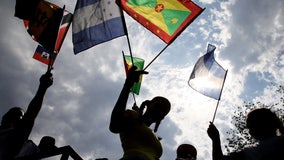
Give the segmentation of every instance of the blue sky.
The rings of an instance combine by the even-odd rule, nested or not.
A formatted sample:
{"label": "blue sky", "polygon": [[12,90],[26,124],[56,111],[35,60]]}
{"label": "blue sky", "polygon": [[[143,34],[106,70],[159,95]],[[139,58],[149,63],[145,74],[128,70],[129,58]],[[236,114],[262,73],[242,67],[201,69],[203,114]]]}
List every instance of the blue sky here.
{"label": "blue sky", "polygon": [[[273,84],[284,85],[284,8],[284,0],[221,0],[194,0],[197,4],[206,9],[161,55],[147,70],[149,74],[143,77],[142,88],[136,99],[138,105],[144,100],[159,95],[167,97],[171,102],[172,108],[170,113],[161,124],[157,134],[163,138],[161,142],[164,148],[164,152],[161,160],[170,160],[175,158],[175,150],[180,143],[190,143],[196,146],[199,160],[206,160],[211,158],[211,142],[206,132],[210,120],[212,120],[217,101],[200,94],[188,86],[187,82],[195,63],[206,51],[208,42],[216,46],[215,58],[228,72],[222,96],[214,123],[219,129],[223,144],[226,144],[226,133],[232,126],[230,119],[237,107],[244,101],[261,101],[267,104],[272,104],[275,100]],[[122,152],[118,135],[112,134],[108,129],[111,112],[124,82],[125,76],[121,54],[122,50],[129,53],[125,36],[93,47],[77,55],[73,54],[72,33],[70,28],[54,66],[54,83],[45,96],[43,107],[37,119],[30,138],[37,144],[43,135],[54,136],[57,146],[71,145],[84,159],[92,160],[103,157],[115,160],[121,158]],[[0,30],[1,39],[0,44],[1,48],[0,69],[1,80],[0,87],[0,117],[12,106],[27,107],[37,88],[39,78],[46,70],[46,66],[31,58],[38,44],[33,41],[26,31],[21,20],[13,16],[14,12],[15,1],[2,0],[0,12],[1,17]],[[133,55],[145,59],[146,65],[167,45],[131,18],[125,14]],[[66,9],[73,13],[76,1],[63,1],[49,0],[60,6],[66,5]],[[133,99],[130,95],[128,105],[129,109],[133,103]]]}

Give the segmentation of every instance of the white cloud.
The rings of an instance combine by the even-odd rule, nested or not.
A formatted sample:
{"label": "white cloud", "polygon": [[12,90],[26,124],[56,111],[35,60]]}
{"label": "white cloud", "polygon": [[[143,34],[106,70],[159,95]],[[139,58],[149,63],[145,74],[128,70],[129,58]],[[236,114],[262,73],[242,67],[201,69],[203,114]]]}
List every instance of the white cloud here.
{"label": "white cloud", "polygon": [[[143,100],[152,98],[157,95],[161,95],[170,99],[172,106],[170,114],[161,124],[158,133],[163,138],[162,142],[165,148],[162,160],[175,159],[175,148],[181,143],[187,142],[195,145],[198,150],[198,160],[211,159],[211,143],[206,132],[210,120],[212,120],[217,101],[200,94],[188,86],[187,82],[193,67],[197,59],[206,52],[207,43],[211,43],[217,46],[215,55],[216,59],[224,68],[228,69],[228,73],[220,103],[215,118],[215,122],[220,131],[222,138],[222,142],[225,142],[227,128],[231,127],[230,116],[242,102],[243,95],[255,95],[251,93],[245,93],[248,89],[260,94],[253,100],[273,101],[273,93],[269,93],[272,88],[266,85],[262,88],[247,84],[250,73],[258,73],[254,81],[274,82],[278,84],[283,84],[284,71],[283,40],[283,4],[282,0],[272,2],[268,1],[248,1],[244,0],[234,1],[225,1],[204,0],[199,1],[206,9],[148,68],[149,74],[144,76],[140,95],[135,98],[139,105]],[[122,151],[118,135],[110,133],[108,129],[110,114],[122,87],[125,76],[121,51],[129,54],[126,36],[95,46],[77,55],[73,54],[71,27],[61,49],[54,66],[54,84],[48,91],[45,98],[43,108],[36,122],[31,138],[37,142],[44,135],[50,135],[55,137],[58,145],[71,145],[85,159],[93,159],[105,156],[111,160],[120,158]],[[0,32],[2,36],[0,43],[2,51],[0,62],[0,73],[3,80],[0,85],[1,93],[1,113],[4,113],[13,104],[27,106],[35,92],[40,75],[46,71],[46,65],[41,64],[31,58],[37,44],[30,38],[19,19],[13,17],[14,4],[7,4],[6,1],[1,2],[1,28]],[[166,46],[161,40],[125,14],[127,22],[129,37],[133,55],[145,59],[145,66]],[[62,2],[52,1],[62,7],[64,2],[68,10],[73,12],[75,1]],[[129,96],[129,108],[133,103],[133,97]]]}

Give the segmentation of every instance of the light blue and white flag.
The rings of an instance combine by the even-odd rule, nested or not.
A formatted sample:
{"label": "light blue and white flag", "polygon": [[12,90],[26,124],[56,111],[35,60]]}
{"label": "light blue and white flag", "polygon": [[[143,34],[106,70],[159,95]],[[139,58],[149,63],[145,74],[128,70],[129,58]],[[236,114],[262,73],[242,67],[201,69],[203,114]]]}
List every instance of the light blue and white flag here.
{"label": "light blue and white flag", "polygon": [[126,34],[122,17],[121,11],[115,2],[115,0],[77,0],[74,13],[73,15],[72,32],[73,37],[72,37],[74,49],[74,53],[76,54],[92,47],[95,45],[108,41]]}
{"label": "light blue and white flag", "polygon": [[214,57],[214,52],[216,48],[216,47],[210,44],[208,44],[207,51],[207,53],[198,59],[197,63],[195,65],[188,82],[189,86],[193,88],[195,90],[206,96],[213,98],[217,100],[220,100],[224,82],[226,77],[227,71],[219,64],[217,62]]}

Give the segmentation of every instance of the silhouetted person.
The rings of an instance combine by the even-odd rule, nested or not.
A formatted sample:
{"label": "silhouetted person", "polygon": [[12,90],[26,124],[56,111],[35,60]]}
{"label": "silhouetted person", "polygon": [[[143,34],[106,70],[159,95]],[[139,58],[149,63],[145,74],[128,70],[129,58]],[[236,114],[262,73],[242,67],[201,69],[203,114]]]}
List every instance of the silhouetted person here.
{"label": "silhouetted person", "polygon": [[[124,153],[122,160],[158,160],[162,154],[162,147],[160,142],[158,138],[149,127],[152,123],[156,123],[154,131],[156,132],[161,121],[167,114],[170,110],[170,102],[166,98],[162,97],[155,97],[151,100],[147,100],[142,103],[139,110],[138,106],[135,110],[126,109],[126,106],[131,87],[133,86],[134,82],[138,82],[140,75],[148,72],[142,71],[135,71],[136,67],[135,66],[130,69],[122,90],[112,112],[110,125],[109,128],[111,132],[115,133],[119,133],[122,146]],[[145,107],[147,108],[144,114],[143,110]]]}
{"label": "silhouetted person", "polygon": [[28,139],[34,125],[34,122],[42,106],[43,99],[46,92],[48,88],[52,85],[53,81],[52,75],[49,70],[46,74],[42,75],[40,79],[40,83],[37,91],[34,97],[31,101],[27,109],[26,114],[22,108],[18,107],[11,108],[7,113],[3,115],[0,128],[0,160],[10,160],[14,158],[20,150],[23,145]]}
{"label": "silhouetted person", "polygon": [[178,160],[196,160],[197,156],[197,151],[195,147],[193,145],[189,144],[183,144],[179,145],[176,151],[177,158],[175,159]]}
{"label": "silhouetted person", "polygon": [[[34,144],[34,142],[30,140],[27,140],[24,144],[20,151],[16,157],[18,158],[20,157],[31,156],[37,154],[46,155],[54,152],[57,148],[55,145],[55,139],[53,137],[47,136],[45,136],[41,138],[39,145]],[[33,160],[39,160],[39,158],[34,158]],[[29,159],[31,160],[33,159]]]}
{"label": "silhouetted person", "polygon": [[[209,136],[212,140],[213,146],[212,154],[213,160],[284,160],[284,135],[283,137],[284,131],[283,124],[279,118],[271,110],[264,108],[259,108],[261,109],[256,109],[250,112],[247,116],[246,124],[250,134],[252,137],[259,141],[259,144],[255,146],[245,148],[238,152],[234,152],[227,155],[223,155],[221,147],[219,132],[213,123],[210,123],[209,127],[207,131]],[[282,134],[280,135],[277,134],[278,130]]]}
{"label": "silhouetted person", "polygon": [[52,137],[48,136],[44,136],[40,141],[39,145],[38,145],[40,152],[45,153],[51,152],[57,149],[56,145],[55,144],[55,139]]}

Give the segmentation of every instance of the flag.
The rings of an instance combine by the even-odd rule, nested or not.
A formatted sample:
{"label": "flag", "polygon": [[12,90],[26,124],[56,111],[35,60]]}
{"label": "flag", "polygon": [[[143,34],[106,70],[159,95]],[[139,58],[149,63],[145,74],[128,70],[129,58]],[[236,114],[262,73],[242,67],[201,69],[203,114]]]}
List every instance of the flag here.
{"label": "flag", "polygon": [[[123,54],[124,59],[124,63],[126,75],[127,77],[128,73],[128,72],[133,65],[132,63],[131,57],[132,56],[124,55]],[[132,92],[136,94],[139,95],[140,90],[142,81],[142,74],[141,74],[138,82],[134,83],[134,84],[131,89],[131,93]],[[137,70],[143,70],[144,64],[144,60],[140,58],[134,57],[132,57],[133,58],[133,62],[134,64],[137,68]]]}
{"label": "flag", "polygon": [[28,33],[32,36],[33,39],[43,46],[43,47],[51,52],[53,52],[55,48],[55,45],[58,34],[60,23],[62,19],[63,13],[63,9],[49,2],[44,1],[40,0],[36,8],[35,14],[33,19],[28,20],[24,20],[24,24],[27,29]]}
{"label": "flag", "polygon": [[59,29],[55,45],[54,51],[57,53],[59,53],[60,49],[62,45],[66,35],[71,24],[73,15],[68,11],[66,10],[64,10],[63,15]]}
{"label": "flag", "polygon": [[42,0],[16,0],[15,9],[15,11],[14,16],[24,20],[32,20],[34,18],[36,9],[38,5],[38,3]]}
{"label": "flag", "polygon": [[117,0],[118,5],[120,5],[124,11],[125,11],[132,17],[142,25],[165,42],[165,43],[169,44],[174,41],[175,38],[200,14],[201,14],[204,9],[200,8],[200,7],[190,0]]}
{"label": "flag", "polygon": [[121,11],[117,5],[116,5],[114,0],[77,0],[75,8],[72,26],[72,37],[74,49],[74,53],[76,54],[92,47],[95,45],[108,41],[126,34],[121,13]]}
{"label": "flag", "polygon": [[207,51],[207,53],[198,59],[197,63],[195,65],[188,82],[189,86],[191,87],[202,94],[220,101],[220,98],[227,72],[222,66],[218,64],[214,57],[214,52],[216,48],[216,47],[210,44],[208,44]]}
{"label": "flag", "polygon": [[44,48],[43,46],[39,45],[38,46],[33,56],[33,58],[45,64],[49,65],[49,61],[51,60],[51,64],[50,65],[52,66],[56,58],[56,57],[60,50],[66,35],[72,21],[72,14],[66,10],[64,10],[64,15],[63,15],[58,34],[55,45],[54,52],[52,52]]}
{"label": "flag", "polygon": [[57,53],[53,52],[51,52],[47,50],[40,45],[38,45],[35,52],[33,56],[33,58],[47,65],[51,64],[50,65],[52,66],[54,62],[57,55]]}

